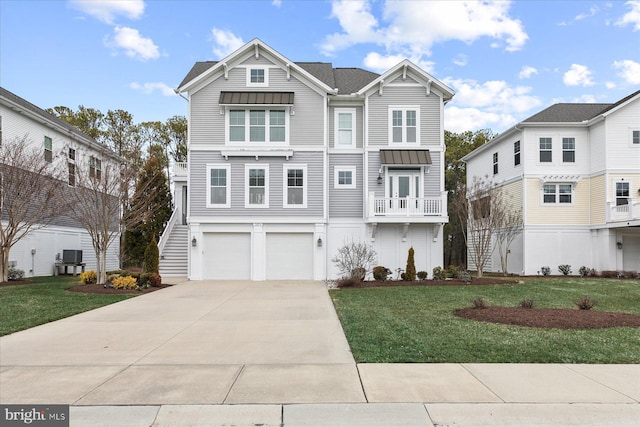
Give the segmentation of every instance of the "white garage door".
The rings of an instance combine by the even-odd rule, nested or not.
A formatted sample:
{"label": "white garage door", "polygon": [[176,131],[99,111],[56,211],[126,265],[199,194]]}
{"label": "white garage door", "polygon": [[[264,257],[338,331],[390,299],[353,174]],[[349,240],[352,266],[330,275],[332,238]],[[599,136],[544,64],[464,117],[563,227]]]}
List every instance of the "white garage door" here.
{"label": "white garage door", "polygon": [[251,277],[251,237],[250,233],[204,233],[204,273],[203,275],[205,279],[249,280]]}
{"label": "white garage door", "polygon": [[626,271],[640,271],[640,237],[623,236],[623,269]]}
{"label": "white garage door", "polygon": [[266,254],[267,276],[267,280],[313,280],[313,253],[314,247],[313,234],[309,233],[267,233],[266,238]]}

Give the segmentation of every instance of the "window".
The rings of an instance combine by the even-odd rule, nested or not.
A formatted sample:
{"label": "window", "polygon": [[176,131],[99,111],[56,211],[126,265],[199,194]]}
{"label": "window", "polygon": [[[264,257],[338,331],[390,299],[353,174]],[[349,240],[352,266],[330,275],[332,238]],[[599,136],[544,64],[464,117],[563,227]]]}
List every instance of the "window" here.
{"label": "window", "polygon": [[263,69],[251,69],[250,72],[250,82],[253,83],[264,83],[265,81],[265,70]]}
{"label": "window", "polygon": [[640,145],[640,130],[632,130],[631,134],[632,140],[632,144],[636,145]]}
{"label": "window", "polygon": [[230,196],[229,192],[230,176],[230,165],[207,165],[208,192],[207,197],[207,207],[216,207],[221,208],[230,207]]}
{"label": "window", "polygon": [[629,199],[630,195],[629,190],[629,182],[615,182],[616,190],[616,206],[626,205],[629,204]]}
{"label": "window", "polygon": [[419,143],[419,125],[418,121],[419,109],[416,107],[398,108],[394,107],[390,107],[390,139],[391,143],[398,144],[402,143],[411,144],[415,144]]}
{"label": "window", "polygon": [[72,148],[69,148],[68,157],[70,161],[75,161],[76,155],[76,150]]}
{"label": "window", "polygon": [[246,86],[268,87],[268,68],[260,67],[254,67],[252,68],[247,68],[247,73]]}
{"label": "window", "polygon": [[563,162],[567,163],[571,163],[575,162],[575,138],[563,138],[562,140],[563,158]]}
{"label": "window", "polygon": [[246,182],[245,191],[245,207],[260,207],[267,208],[269,207],[268,178],[268,165],[253,165],[245,165],[245,178]]}
{"label": "window", "polygon": [[520,165],[520,141],[516,141],[515,143],[514,141],[514,166],[516,166]]}
{"label": "window", "polygon": [[572,193],[573,191],[572,184],[543,184],[543,204],[572,204]]}
{"label": "window", "polygon": [[278,142],[285,143],[287,139],[287,134],[288,116],[285,110],[270,110],[258,109],[245,110],[233,109],[228,111],[228,140],[231,142],[247,142],[247,137],[249,142]]}
{"label": "window", "polygon": [[335,141],[334,146],[337,148],[351,148],[355,147],[355,134],[354,130],[355,118],[355,109],[336,109],[334,118],[335,122]]}
{"label": "window", "polygon": [[75,176],[75,163],[69,162],[68,163],[68,182],[69,186],[75,186],[75,181],[76,183]]}
{"label": "window", "polygon": [[544,137],[539,139],[539,162],[552,162],[552,138]]}
{"label": "window", "polygon": [[496,152],[497,153],[493,153],[493,173],[494,175],[498,174],[498,153]]}
{"label": "window", "polygon": [[355,167],[335,167],[334,172],[334,188],[339,189],[356,189],[356,172]]}
{"label": "window", "polygon": [[95,178],[98,180],[102,179],[101,178],[101,160],[95,157],[91,156],[90,158],[89,175],[91,178]]}
{"label": "window", "polygon": [[306,208],[307,199],[306,180],[306,165],[290,165],[284,168],[284,195],[285,193],[284,207]]}
{"label": "window", "polygon": [[49,137],[45,136],[44,139],[44,157],[45,161],[50,162],[52,162],[52,139]]}

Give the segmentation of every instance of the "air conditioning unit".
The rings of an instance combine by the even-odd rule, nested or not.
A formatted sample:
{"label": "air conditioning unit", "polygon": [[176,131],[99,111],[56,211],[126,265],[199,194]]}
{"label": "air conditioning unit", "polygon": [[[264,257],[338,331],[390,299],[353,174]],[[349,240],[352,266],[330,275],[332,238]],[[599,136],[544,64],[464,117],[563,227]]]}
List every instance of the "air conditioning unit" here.
{"label": "air conditioning unit", "polygon": [[83,251],[81,250],[63,250],[63,263],[70,264],[78,264],[82,263],[82,255]]}

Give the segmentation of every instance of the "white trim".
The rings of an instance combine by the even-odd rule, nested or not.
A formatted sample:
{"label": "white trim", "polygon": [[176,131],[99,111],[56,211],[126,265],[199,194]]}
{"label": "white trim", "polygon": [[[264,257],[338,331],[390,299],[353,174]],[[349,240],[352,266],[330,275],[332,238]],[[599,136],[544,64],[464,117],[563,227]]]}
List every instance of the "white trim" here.
{"label": "white trim", "polygon": [[[546,182],[542,181],[540,188],[540,200],[541,206],[546,207],[552,206],[557,207],[566,207],[575,205],[575,183],[569,182]],[[560,201],[560,185],[569,185],[571,189],[571,202],[569,203],[563,202],[562,204]],[[555,188],[554,197],[555,195],[555,202],[544,202],[544,185],[553,185]]]}
{"label": "white trim", "polygon": [[[388,146],[420,146],[420,105],[388,105]],[[407,142],[407,132],[406,115],[407,111],[415,111],[416,115],[416,142]],[[402,111],[402,142],[393,142],[393,111]]]}
{"label": "white trim", "polygon": [[[290,106],[271,106],[257,105],[253,107],[241,106],[231,106],[225,106],[225,145],[229,146],[250,144],[253,147],[281,147],[289,145],[290,110]],[[271,111],[284,111],[285,125],[284,123],[285,137],[285,141],[270,141],[270,115]],[[251,111],[265,111],[265,122],[264,126],[265,132],[265,141],[250,141],[251,118],[250,115]],[[237,111],[244,111],[244,140],[240,141],[230,141],[230,113],[232,110]]]}
{"label": "white trim", "polygon": [[[352,149],[356,147],[356,108],[334,108],[334,148],[342,150],[347,149]],[[339,137],[340,133],[339,122],[339,114],[351,114],[351,144],[347,145],[343,145],[339,144]]]}
{"label": "white trim", "polygon": [[[246,76],[246,87],[269,87],[269,67],[261,65],[247,65],[245,74]],[[251,74],[252,70],[262,70],[264,73],[264,82],[257,83],[251,82]]]}
{"label": "white trim", "polygon": [[[356,166],[334,166],[334,189],[356,189]],[[339,172],[351,172],[351,184],[339,184]]]}
{"label": "white trim", "polygon": [[[206,164],[205,190],[206,192],[206,208],[230,208],[231,205],[230,200],[231,196],[230,192],[231,174],[231,164]],[[226,170],[226,195],[224,204],[216,204],[212,203],[211,198],[211,178],[210,174],[212,169],[222,169]]]}
{"label": "white trim", "polygon": [[636,132],[640,133],[640,127],[630,127],[629,130],[629,146],[635,148],[640,148],[640,143],[633,143],[633,133]]}
{"label": "white trim", "polygon": [[[298,209],[307,208],[307,199],[308,181],[307,164],[284,164],[283,167],[283,208],[287,208]],[[303,172],[303,204],[288,204],[288,171],[294,169],[301,169]]]}
{"label": "white trim", "polygon": [[[269,208],[269,164],[245,164],[245,181],[244,185],[245,195],[245,208],[253,209],[258,208]],[[249,193],[250,195],[249,177],[249,173],[251,169],[260,169],[264,170],[264,175],[265,180],[264,185],[264,204],[250,204]]]}

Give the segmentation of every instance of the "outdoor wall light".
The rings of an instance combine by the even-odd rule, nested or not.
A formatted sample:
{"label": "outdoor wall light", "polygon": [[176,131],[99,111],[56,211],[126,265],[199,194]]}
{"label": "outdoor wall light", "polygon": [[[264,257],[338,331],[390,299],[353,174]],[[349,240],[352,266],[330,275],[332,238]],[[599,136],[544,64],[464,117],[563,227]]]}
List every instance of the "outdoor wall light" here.
{"label": "outdoor wall light", "polygon": [[196,247],[197,245],[197,240],[195,236],[194,236],[191,241],[192,247]]}
{"label": "outdoor wall light", "polygon": [[319,237],[317,241],[317,247],[322,247],[323,243],[322,239]]}
{"label": "outdoor wall light", "polygon": [[622,249],[623,247],[623,243],[620,241],[617,242],[617,247],[618,249]]}
{"label": "outdoor wall light", "polygon": [[377,178],[377,182],[380,186],[382,184],[383,180],[381,175],[380,172]]}

